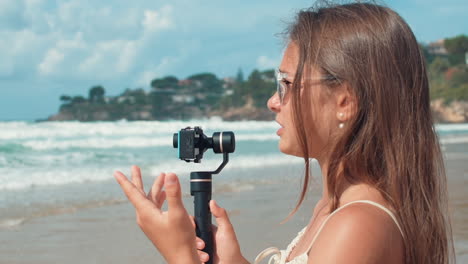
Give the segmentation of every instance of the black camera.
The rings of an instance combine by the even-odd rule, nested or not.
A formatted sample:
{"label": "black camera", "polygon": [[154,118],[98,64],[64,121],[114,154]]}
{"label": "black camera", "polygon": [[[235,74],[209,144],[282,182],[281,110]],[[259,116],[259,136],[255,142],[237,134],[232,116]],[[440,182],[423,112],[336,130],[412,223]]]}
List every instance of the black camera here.
{"label": "black camera", "polygon": [[234,133],[230,131],[224,132],[215,132],[211,138],[205,135],[200,127],[189,127],[180,130],[178,133],[173,133],[173,147],[178,148],[179,158],[188,162],[192,162],[199,163],[203,157],[203,154],[207,149],[212,148],[215,153],[233,153],[235,149],[235,138]]}

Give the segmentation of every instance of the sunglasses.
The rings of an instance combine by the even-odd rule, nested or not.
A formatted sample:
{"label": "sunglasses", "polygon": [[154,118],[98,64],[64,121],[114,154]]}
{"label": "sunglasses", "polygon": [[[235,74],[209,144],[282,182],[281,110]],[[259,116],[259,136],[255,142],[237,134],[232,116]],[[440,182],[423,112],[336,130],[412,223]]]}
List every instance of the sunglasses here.
{"label": "sunglasses", "polygon": [[[276,69],[275,72],[276,79],[277,83],[277,93],[279,97],[281,105],[282,104],[283,104],[285,96],[286,96],[288,89],[292,86],[293,82],[287,80],[288,74],[279,70],[280,69]],[[338,78],[332,75],[327,75],[320,78],[312,81],[319,83],[323,81],[338,81]]]}
{"label": "sunglasses", "polygon": [[276,68],[275,73],[277,84],[277,93],[280,99],[280,103],[283,104],[284,98],[288,88],[288,86],[292,84],[292,83],[286,80],[287,76],[288,78],[288,74],[280,71],[281,70],[277,69]]}

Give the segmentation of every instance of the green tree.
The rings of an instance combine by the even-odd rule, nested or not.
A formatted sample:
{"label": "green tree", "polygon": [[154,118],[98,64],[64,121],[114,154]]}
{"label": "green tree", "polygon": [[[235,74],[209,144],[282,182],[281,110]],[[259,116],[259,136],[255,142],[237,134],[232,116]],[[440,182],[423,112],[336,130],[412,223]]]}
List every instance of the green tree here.
{"label": "green tree", "polygon": [[106,102],[104,100],[105,90],[102,86],[98,85],[99,86],[94,86],[90,88],[89,92],[89,96],[88,98],[90,103],[102,103]]}
{"label": "green tree", "polygon": [[163,120],[168,119],[173,115],[176,110],[171,108],[173,106],[172,103],[172,97],[173,93],[169,91],[165,91],[163,90],[161,91],[152,91],[150,94],[150,100],[152,107],[152,114],[155,119],[159,120]]}
{"label": "green tree", "polygon": [[248,94],[251,96],[254,101],[255,107],[265,107],[267,101],[270,96],[274,93],[276,84],[275,83],[275,75],[274,70],[268,70],[261,72],[255,69],[248,78],[247,82],[247,86],[249,90]]}
{"label": "green tree", "polygon": [[447,70],[450,66],[450,65],[447,59],[443,57],[437,56],[432,62],[429,66],[429,73],[432,78],[434,78],[439,76]]}
{"label": "green tree", "polygon": [[460,86],[466,84],[468,84],[468,69],[465,67],[459,67],[461,68],[457,68],[457,69],[450,80],[453,86]]}
{"label": "green tree", "polygon": [[452,38],[448,38],[444,40],[444,45],[448,52],[451,53],[464,53],[468,52],[468,36],[462,35],[457,36]]}
{"label": "green tree", "polygon": [[132,95],[135,99],[135,104],[139,105],[143,105],[147,103],[148,102],[148,98],[145,91],[141,88],[137,88],[139,89],[136,89],[131,92],[131,97]]}
{"label": "green tree", "polygon": [[236,76],[236,81],[237,83],[241,83],[244,82],[244,76],[241,68],[239,68]]}
{"label": "green tree", "polygon": [[422,52],[427,64],[428,65],[432,63],[432,62],[435,58],[435,56],[433,54],[429,53],[429,51],[425,45],[423,44],[419,44],[419,47],[421,51]]}
{"label": "green tree", "polygon": [[152,88],[157,89],[174,89],[178,88],[178,84],[179,80],[174,76],[167,76],[163,78],[161,78],[153,79],[150,84]]}
{"label": "green tree", "polygon": [[452,65],[463,64],[465,60],[465,53],[468,52],[468,36],[462,35],[457,36],[452,38],[448,38],[444,40],[444,45],[448,52],[449,52],[449,57],[448,55],[449,60]]}
{"label": "green tree", "polygon": [[82,96],[74,96],[71,101],[72,104],[81,104],[86,102],[87,100]]}
{"label": "green tree", "polygon": [[66,95],[61,95],[60,97],[60,101],[65,104],[65,103],[69,103],[72,99],[70,96]]}
{"label": "green tree", "polygon": [[201,74],[196,74],[188,77],[187,79],[191,80],[197,83],[199,83],[199,91],[203,92],[212,93],[216,93],[220,94],[222,91],[222,81],[218,79],[216,75],[212,73],[199,73]]}

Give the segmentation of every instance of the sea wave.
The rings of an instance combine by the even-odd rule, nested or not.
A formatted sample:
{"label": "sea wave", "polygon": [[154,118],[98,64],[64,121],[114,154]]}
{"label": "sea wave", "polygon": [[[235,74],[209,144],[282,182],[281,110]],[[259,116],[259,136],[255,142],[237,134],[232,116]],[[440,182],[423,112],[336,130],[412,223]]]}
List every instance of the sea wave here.
{"label": "sea wave", "polygon": [[[223,170],[223,172],[234,170],[252,169],[261,168],[268,168],[289,165],[303,164],[303,159],[282,154],[269,154],[265,155],[248,155],[237,157],[232,157],[231,155],[230,161]],[[214,170],[220,165],[222,159],[211,158],[204,160],[201,164],[193,163],[182,163],[178,160],[165,161],[150,167],[149,169],[152,175],[157,175],[161,172],[168,171],[180,174],[187,174],[192,171],[209,170],[207,171]]]}
{"label": "sea wave", "polygon": [[14,143],[9,142],[1,144],[0,145],[0,153],[6,153],[4,154],[13,153],[24,151],[27,151],[29,148],[19,143]]}
{"label": "sea wave", "polygon": [[[39,168],[0,168],[0,175],[3,175],[0,185],[0,191],[5,190],[23,190],[33,188],[48,186],[61,186],[69,184],[78,184],[111,180],[114,171],[119,170],[128,173],[128,168],[121,168],[111,165],[102,165],[98,167],[85,167],[77,166],[57,167],[51,166]],[[303,163],[301,159],[289,157],[284,155],[276,154],[272,155],[257,156],[249,155],[238,157],[231,157],[231,162],[227,165],[223,171],[227,171],[239,169],[247,169],[280,166]],[[160,161],[160,163],[155,165],[149,166],[147,177],[152,177],[162,172],[174,172],[178,174],[189,174],[190,171],[207,170],[215,170],[221,162],[221,157],[205,159],[202,164],[188,163],[175,159]]]}
{"label": "sea wave", "polygon": [[467,132],[468,134],[468,123],[464,123],[460,124],[436,124],[435,126],[437,131],[442,132]]}
{"label": "sea wave", "polygon": [[444,137],[439,139],[440,143],[444,145],[453,144],[457,144],[468,143],[468,136],[457,136],[459,137],[453,136],[455,137]]}
{"label": "sea wave", "polygon": [[0,129],[2,132],[0,135],[0,140],[25,139],[48,138],[70,138],[94,136],[138,136],[145,135],[150,136],[171,135],[179,130],[188,126],[199,126],[203,128],[207,134],[217,131],[234,131],[238,132],[247,131],[257,131],[270,130],[278,128],[278,124],[272,121],[246,121],[228,122],[214,119],[208,120],[176,121],[163,122],[159,121],[110,122],[94,122],[90,123],[70,122],[52,122],[38,123],[16,122],[0,122]]}
{"label": "sea wave", "polygon": [[[168,147],[172,147],[172,134],[167,134],[163,137],[161,136],[155,137],[140,137],[136,136],[130,137],[110,138],[102,137],[94,137],[79,139],[54,139],[50,138],[41,140],[36,139],[34,140],[28,140],[21,143],[21,147],[28,148],[35,150],[46,150],[57,149],[61,150],[77,148],[84,149],[84,148],[95,149],[127,148],[136,148],[159,147],[163,146]],[[278,140],[278,136],[272,133],[267,134],[265,133],[258,133],[256,134],[236,134],[236,141],[271,141]]]}

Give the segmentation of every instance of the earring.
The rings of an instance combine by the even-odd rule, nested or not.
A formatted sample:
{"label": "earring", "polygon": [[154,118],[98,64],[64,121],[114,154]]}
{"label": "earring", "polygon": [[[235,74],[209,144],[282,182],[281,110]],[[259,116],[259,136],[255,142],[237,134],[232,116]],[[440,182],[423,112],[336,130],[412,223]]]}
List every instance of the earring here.
{"label": "earring", "polygon": [[[339,114],[338,112],[338,116],[340,120],[342,120],[344,116],[344,113],[340,112]],[[342,122],[340,122],[338,127],[341,129],[344,127],[344,123]]]}

